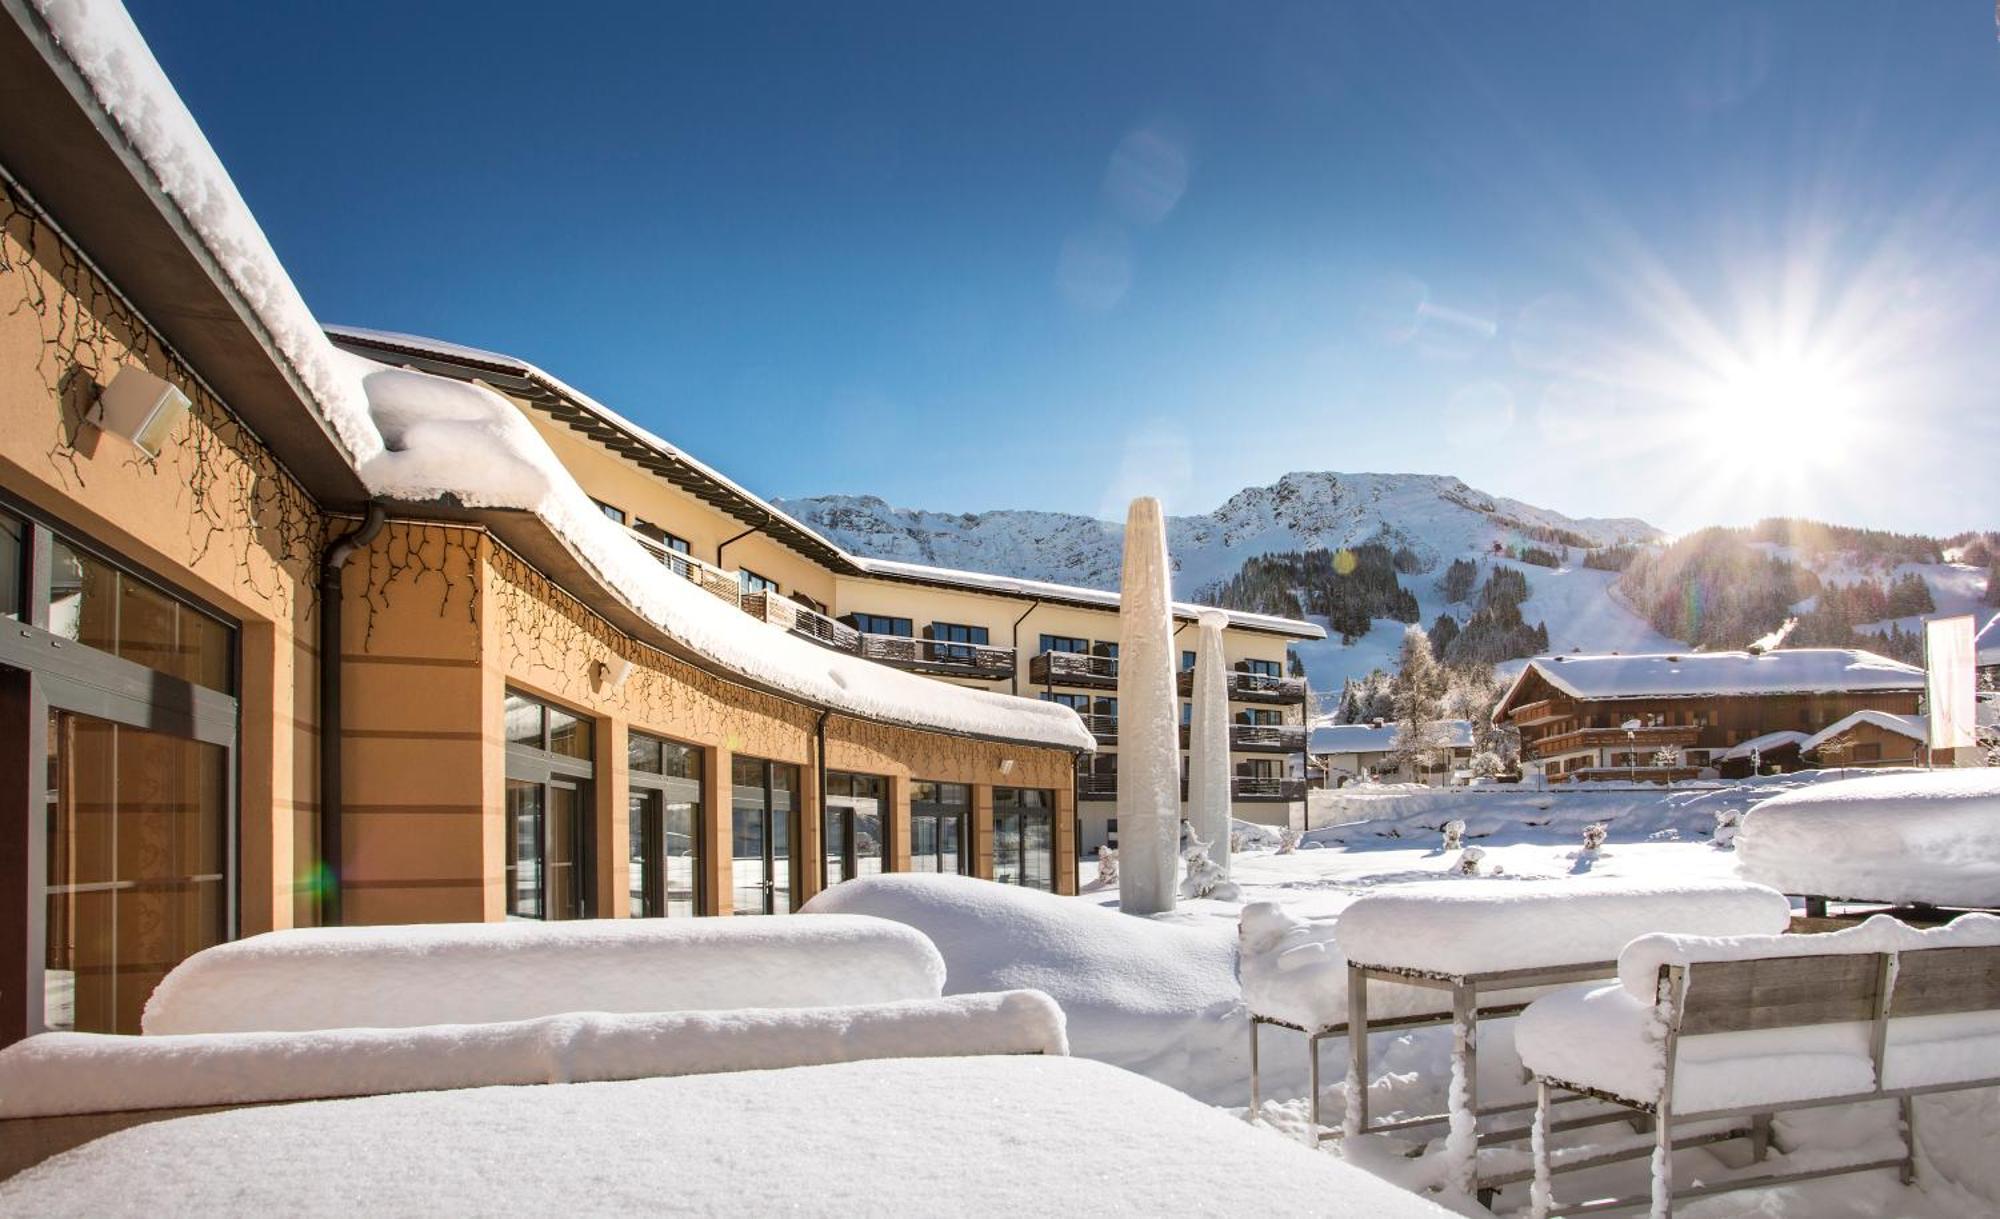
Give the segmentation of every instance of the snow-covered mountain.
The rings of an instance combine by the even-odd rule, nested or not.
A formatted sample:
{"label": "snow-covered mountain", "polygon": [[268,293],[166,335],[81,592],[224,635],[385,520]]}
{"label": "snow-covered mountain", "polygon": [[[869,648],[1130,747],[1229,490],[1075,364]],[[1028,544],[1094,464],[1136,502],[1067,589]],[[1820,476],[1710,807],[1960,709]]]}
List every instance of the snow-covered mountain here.
{"label": "snow-covered mountain", "polygon": [[[1435,475],[1313,472],[1288,474],[1271,486],[1246,488],[1211,513],[1168,518],[1168,541],[1176,569],[1175,592],[1183,596],[1236,572],[1247,558],[1266,553],[1347,546],[1369,541],[1408,546],[1432,565],[1469,553],[1491,553],[1492,543],[1544,544],[1555,533],[1574,534],[1596,545],[1657,539],[1662,533],[1641,520],[1578,518],[1478,491],[1456,478]],[[1119,576],[1122,525],[1073,514],[1018,510],[957,514],[894,507],[874,496],[826,496],[780,502],[783,509],[848,549],[871,556],[1113,589]]]}

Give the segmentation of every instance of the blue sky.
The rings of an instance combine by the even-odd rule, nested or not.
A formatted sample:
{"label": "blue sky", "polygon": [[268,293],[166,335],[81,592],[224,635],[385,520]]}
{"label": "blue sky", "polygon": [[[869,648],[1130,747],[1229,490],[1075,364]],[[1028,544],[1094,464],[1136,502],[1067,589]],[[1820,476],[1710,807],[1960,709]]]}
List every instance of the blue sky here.
{"label": "blue sky", "polygon": [[1931,532],[2000,525],[2000,53],[1990,4],[1917,4],[945,5],[280,5],[128,0],[134,15],[321,319],[429,334],[529,358],[769,495],[872,491],[900,504],[950,510],[1033,507],[1114,515],[1130,493],[1157,493],[1185,513],[1294,469],[1426,471],[1578,515],[1641,515],[1673,530],[1779,512]]}

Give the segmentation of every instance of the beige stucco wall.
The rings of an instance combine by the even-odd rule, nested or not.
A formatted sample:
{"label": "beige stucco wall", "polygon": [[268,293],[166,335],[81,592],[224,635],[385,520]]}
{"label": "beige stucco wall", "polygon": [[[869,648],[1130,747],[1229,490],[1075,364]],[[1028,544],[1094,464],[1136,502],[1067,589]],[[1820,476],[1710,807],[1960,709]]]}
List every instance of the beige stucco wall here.
{"label": "beige stucco wall", "polygon": [[[132,566],[240,621],[241,931],[248,933],[292,925],[295,908],[310,911],[308,895],[293,892],[315,816],[313,576],[325,525],[312,501],[256,437],[205,388],[193,371],[58,236],[0,182],[0,487]],[[99,391],[125,365],[139,366],[179,386],[193,405],[156,460],[83,422]]]}

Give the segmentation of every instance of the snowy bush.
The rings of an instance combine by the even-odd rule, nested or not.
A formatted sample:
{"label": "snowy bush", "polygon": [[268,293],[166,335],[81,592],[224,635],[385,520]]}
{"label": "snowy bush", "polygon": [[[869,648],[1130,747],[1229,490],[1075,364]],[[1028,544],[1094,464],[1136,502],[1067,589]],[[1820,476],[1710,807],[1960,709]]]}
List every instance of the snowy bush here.
{"label": "snowy bush", "polygon": [[1209,856],[1209,844],[1191,836],[1184,853],[1184,876],[1181,888],[1181,896],[1188,899],[1205,898],[1227,901],[1239,900],[1241,895],[1238,887],[1229,880],[1222,867]]}
{"label": "snowy bush", "polygon": [[1097,882],[1101,884],[1110,884],[1116,882],[1118,873],[1117,849],[1100,845],[1097,854]]}
{"label": "snowy bush", "polygon": [[1596,855],[1605,843],[1608,833],[1608,826],[1601,822],[1588,825],[1584,828],[1582,836],[1582,852],[1587,855]]}
{"label": "snowy bush", "polygon": [[1451,851],[1460,849],[1467,824],[1461,819],[1452,819],[1443,825],[1443,838],[1441,850]]}
{"label": "snowy bush", "polygon": [[1286,854],[1295,852],[1300,844],[1301,835],[1299,831],[1289,826],[1281,828],[1279,845],[1276,854]]}
{"label": "snowy bush", "polygon": [[1661,747],[1652,757],[1652,764],[1657,767],[1672,768],[1682,766],[1684,755],[1680,747],[1671,745]]}
{"label": "snowy bush", "polygon": [[1453,865],[1453,872],[1459,875],[1474,876],[1479,874],[1481,860],[1483,860],[1485,852],[1479,847],[1466,847]]}
{"label": "snowy bush", "polygon": [[1725,849],[1732,848],[1740,826],[1741,814],[1739,810],[1731,809],[1722,809],[1715,813],[1715,826],[1711,842],[1715,847]]}

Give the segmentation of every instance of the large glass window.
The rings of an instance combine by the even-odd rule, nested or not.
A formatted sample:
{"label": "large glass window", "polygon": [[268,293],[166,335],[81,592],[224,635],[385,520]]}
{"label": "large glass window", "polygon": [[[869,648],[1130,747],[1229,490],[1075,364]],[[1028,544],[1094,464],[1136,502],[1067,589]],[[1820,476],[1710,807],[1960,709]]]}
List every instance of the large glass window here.
{"label": "large glass window", "polygon": [[628,735],[629,833],[629,884],[632,917],[691,917],[700,911],[703,752],[698,748],[635,732]]}
{"label": "large glass window", "polygon": [[897,617],[866,613],[852,613],[845,616],[846,622],[862,633],[906,638],[913,637],[912,619],[905,617]]}
{"label": "large glass window", "polygon": [[44,1023],[50,1029],[137,1034],[145,1001],[165,974],[188,955],[227,939],[228,750],[220,746],[143,730],[72,712],[56,711],[49,715]]}
{"label": "large glass window", "polygon": [[507,815],[503,880],[509,917],[558,921],[589,917],[594,913],[594,818],[591,812],[593,722],[569,711],[510,690],[503,714],[507,741],[505,810]]}
{"label": "large glass window", "polygon": [[1047,789],[994,788],[994,880],[1052,892],[1055,872],[1054,859],[1054,794]]}
{"label": "large glass window", "polygon": [[919,780],[911,784],[912,871],[962,875],[970,871],[965,865],[964,845],[969,839],[970,788],[963,784]]}
{"label": "large glass window", "polygon": [[[929,627],[931,638],[949,644],[974,645],[984,645],[989,643],[989,632],[987,627],[953,623],[935,622]],[[941,646],[936,649],[939,659],[970,662],[975,654],[970,646]]]}
{"label": "large glass window", "polygon": [[51,545],[48,625],[50,632],[194,684],[227,693],[233,691],[233,632],[219,621],[58,537]]}
{"label": "large glass window", "polygon": [[1090,653],[1090,641],[1084,638],[1045,634],[1040,634],[1040,652],[1045,653],[1056,652],[1086,654]]}
{"label": "large glass window", "polygon": [[831,771],[826,776],[827,794],[823,816],[823,856],[821,881],[824,887],[886,870],[888,781],[882,777]]}
{"label": "large glass window", "polygon": [[739,569],[739,580],[741,591],[746,594],[760,592],[779,593],[780,589],[778,582],[763,576],[749,569]]}
{"label": "large glass window", "polygon": [[1282,676],[1280,662],[1269,660],[1245,660],[1238,663],[1238,670],[1246,673],[1276,678]]}
{"label": "large glass window", "polygon": [[791,845],[797,808],[798,767],[738,755],[732,759],[732,907],[735,914],[780,914],[791,910],[792,878]]}

